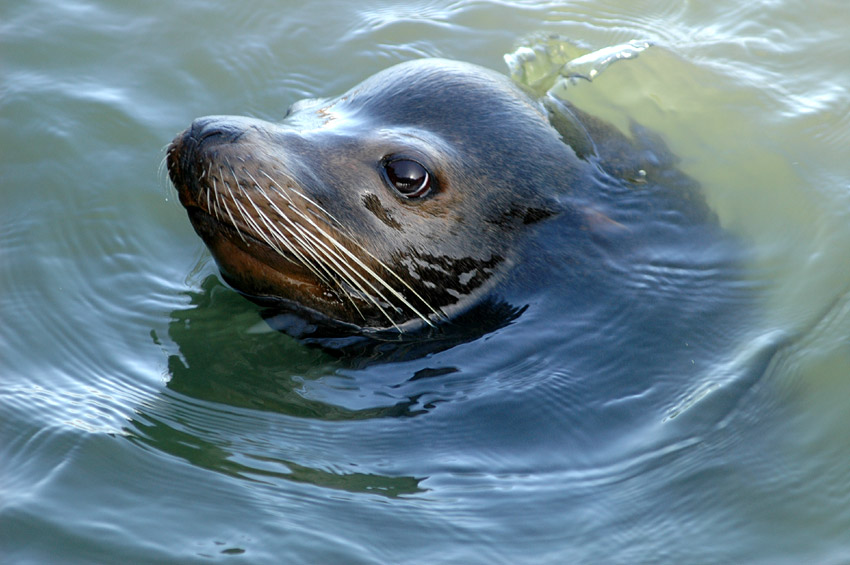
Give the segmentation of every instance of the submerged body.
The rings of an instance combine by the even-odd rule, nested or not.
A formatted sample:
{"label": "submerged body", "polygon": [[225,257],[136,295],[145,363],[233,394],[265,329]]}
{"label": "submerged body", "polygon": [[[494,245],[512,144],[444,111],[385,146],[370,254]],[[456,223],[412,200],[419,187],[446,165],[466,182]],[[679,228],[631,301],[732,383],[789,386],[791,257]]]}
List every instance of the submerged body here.
{"label": "submerged body", "polygon": [[545,309],[583,301],[597,284],[594,280],[619,270],[619,259],[635,249],[651,249],[655,240],[710,250],[718,232],[693,183],[678,171],[661,144],[636,128],[633,141],[602,122],[552,100],[537,101],[503,75],[473,65],[443,60],[421,60],[398,65],[378,74],[336,99],[305,101],[293,106],[281,124],[224,115],[198,119],[172,142],[168,152],[168,171],[197,233],[204,239],[227,282],[251,299],[269,307],[277,326],[303,338],[354,335],[375,337],[459,334],[460,341],[505,325],[528,307],[555,298]]}

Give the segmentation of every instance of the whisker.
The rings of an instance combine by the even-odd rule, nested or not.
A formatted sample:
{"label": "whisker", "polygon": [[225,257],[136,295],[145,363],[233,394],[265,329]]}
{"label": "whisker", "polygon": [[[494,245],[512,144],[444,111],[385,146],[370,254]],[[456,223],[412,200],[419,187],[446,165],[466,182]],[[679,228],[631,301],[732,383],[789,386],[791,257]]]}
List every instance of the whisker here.
{"label": "whisker", "polygon": [[[399,328],[383,306],[358,282],[358,278],[362,281],[387,304],[392,304],[378,288],[359,272],[350,268],[345,259],[311,232],[291,219],[288,214],[282,211],[277,205],[264,191],[258,191],[265,197],[269,204],[282,220],[292,226],[291,228],[284,225],[284,229],[298,239],[301,243],[319,263],[331,267],[336,275],[360,293],[362,298],[368,301],[380,311],[394,327]],[[280,190],[278,182],[261,171],[273,183],[271,188],[277,193],[282,195],[289,204],[289,208],[298,215],[303,217],[302,211],[298,210],[291,198]],[[341,291],[357,310],[360,311],[348,292],[340,287]],[[259,187],[258,181],[246,172]],[[330,235],[322,232],[328,239],[333,239]],[[293,229],[298,231],[301,237],[294,233]]]}
{"label": "whisker", "polygon": [[[324,267],[321,261],[313,261],[309,259],[282,233],[279,230],[267,216],[265,212],[258,207],[248,192],[239,185],[240,190],[254,209],[260,219],[272,235],[275,236],[275,241],[279,241],[293,255],[312,273],[323,282],[329,286],[333,286],[331,274]],[[255,230],[263,235],[263,240],[267,242],[272,248],[282,256],[286,257],[285,253],[271,240],[271,236],[265,233],[258,225],[254,224]],[[255,182],[252,176],[246,170],[245,172]],[[262,190],[257,190],[267,198]],[[303,242],[299,242],[306,248],[309,249]],[[324,274],[320,273],[319,269],[326,272]],[[297,237],[294,233],[292,237]]]}
{"label": "whisker", "polygon": [[[216,211],[216,216],[220,221],[223,220],[221,197],[220,191],[219,191],[215,182],[215,178],[212,174],[212,165],[210,162],[209,168],[210,174],[210,178],[213,183],[213,194],[215,203]],[[222,177],[222,182],[224,182]]]}
{"label": "whisker", "polygon": [[[231,191],[230,196],[237,210],[244,221],[257,235],[260,239],[271,247],[275,248],[275,245],[263,231],[260,227],[248,213],[244,206],[240,202]],[[241,195],[244,195],[244,191],[237,179],[236,185]],[[228,191],[230,192],[229,186]]]}
{"label": "whisker", "polygon": [[212,191],[209,185],[210,184],[204,184],[203,186],[206,197],[207,210],[209,213],[213,213],[213,211],[210,200],[210,194]]}
{"label": "whisker", "polygon": [[[225,200],[223,206],[231,222],[237,232],[244,243],[248,244],[248,243],[241,230],[237,229],[237,224]],[[222,182],[227,189],[233,199],[233,196],[228,183],[226,181],[222,180]],[[214,178],[213,179],[213,185],[215,188],[217,196],[219,192],[216,186]],[[224,175],[223,171],[219,166],[219,171],[223,180]]]}
{"label": "whisker", "polygon": [[[434,327],[433,323],[416,309],[409,301],[366,264],[344,246],[326,232],[304,213],[296,209],[294,211],[313,226],[317,231],[323,235],[340,251],[350,259],[354,261],[361,269],[370,275],[398,300],[406,306],[429,326]],[[430,307],[416,292],[413,293],[425,304]],[[409,288],[408,283],[403,283]]]}
{"label": "whisker", "polygon": [[[312,257],[320,268],[332,279],[334,275],[324,267],[324,264],[311,246],[310,242],[305,240],[284,223],[281,227],[289,233],[292,238],[296,240]],[[245,172],[255,184],[257,190],[267,201],[272,208],[283,221],[296,227],[300,227],[282,212],[259,185],[255,178],[247,170]],[[296,253],[303,261],[309,261],[289,242],[289,238],[285,235],[268,219],[268,221],[264,221],[269,229],[282,241],[286,243],[288,249],[292,246],[292,251]],[[257,206],[249,196],[249,201],[257,211],[261,218],[266,217],[265,213],[257,207]]]}
{"label": "whisker", "polygon": [[[311,248],[319,260],[319,255],[324,258],[324,263],[334,268],[334,272],[342,279],[361,293],[362,298],[373,304],[387,319],[394,327],[398,328],[392,318],[381,304],[358,282],[357,278],[363,281],[387,303],[391,302],[361,274],[349,267],[343,258],[336,254],[314,234],[302,226],[288,218],[286,218],[292,225],[296,229],[313,244],[317,244],[321,249]],[[349,293],[342,289],[344,295],[350,299]],[[321,253],[323,248],[325,252]]]}
{"label": "whisker", "polygon": [[[343,224],[318,203],[293,187],[288,186],[287,189],[293,192],[315,207],[332,220],[336,228],[342,232],[348,239],[352,243],[380,265],[383,269],[389,273],[403,285],[417,298],[440,319],[445,319],[445,315],[433,307],[421,296],[402,278],[378,258],[367,249],[354,239],[350,232],[345,228]],[[420,314],[402,298],[403,301],[421,318],[433,326],[425,317]],[[395,294],[395,291],[382,279],[373,274],[389,290]],[[276,180],[266,175],[273,182],[279,186]],[[319,229],[315,224],[311,221],[316,228]]]}
{"label": "whisker", "polygon": [[290,196],[285,192],[281,186],[277,181],[277,180],[270,176],[264,171],[259,171],[272,183],[271,186],[274,190],[284,198],[287,202],[292,203]]}
{"label": "whisker", "polygon": [[[386,280],[297,206],[289,193],[294,194],[323,214],[322,220],[356,246],[396,279],[438,318],[443,319],[445,315],[433,307],[403,279],[353,238],[343,224],[318,203],[292,186],[283,186],[274,178],[264,171],[259,172],[270,181],[270,188],[287,202],[291,211],[313,228],[310,230],[296,222],[275,203],[263,189],[258,190],[282,221],[281,227],[296,239],[304,250],[330,275],[329,269],[340,278],[361,294],[362,298],[374,305],[388,320],[393,326],[400,330],[390,315],[372,294],[388,304],[393,303],[382,292],[382,288],[429,326],[434,327],[434,323],[418,309]],[[263,220],[269,230],[285,240],[285,236],[268,222]],[[249,196],[248,200],[261,217],[265,216]],[[258,189],[260,183],[246,171]],[[305,260],[302,254],[298,259]]]}
{"label": "whisker", "polygon": [[168,152],[166,154],[160,162],[157,174],[160,186],[164,191],[166,198],[171,192],[171,187],[173,187],[173,183],[171,182],[169,173],[167,168]]}
{"label": "whisker", "polygon": [[[334,273],[344,281],[356,287],[360,286],[347,275],[338,265],[336,270],[328,268],[327,260],[323,261],[321,255],[312,243],[310,234],[280,210],[259,185],[257,181],[249,171],[245,170],[245,174],[251,179],[260,194],[264,197],[285,223],[282,226],[302,247],[312,257],[312,261],[298,251],[285,235],[280,232],[254,202],[249,195],[248,200],[255,209],[260,217],[270,230],[275,233],[293,254],[315,275],[329,286],[339,289],[339,293],[351,304],[361,318],[365,319],[364,315],[353,298],[334,277]],[[383,312],[383,308],[369,297],[371,302]],[[327,278],[318,272],[316,266],[326,274]],[[385,313],[388,319],[393,323],[391,318]],[[285,224],[292,224],[292,229]],[[293,228],[297,229],[300,233],[296,233]],[[361,289],[362,294],[368,294]]]}

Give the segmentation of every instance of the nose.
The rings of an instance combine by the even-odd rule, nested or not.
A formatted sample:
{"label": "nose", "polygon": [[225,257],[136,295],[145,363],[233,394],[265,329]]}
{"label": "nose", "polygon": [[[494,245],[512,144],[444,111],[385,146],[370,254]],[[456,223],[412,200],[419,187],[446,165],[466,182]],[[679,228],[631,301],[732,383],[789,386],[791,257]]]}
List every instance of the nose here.
{"label": "nose", "polygon": [[169,147],[167,155],[167,166],[172,182],[181,194],[181,199],[190,195],[191,190],[197,190],[197,180],[200,175],[201,156],[207,154],[209,150],[235,143],[242,136],[251,129],[257,127],[259,121],[241,117],[231,116],[208,116],[194,120],[188,129],[177,135]]}
{"label": "nose", "polygon": [[232,143],[239,139],[246,131],[252,127],[254,121],[249,118],[245,118],[233,116],[207,116],[193,120],[188,132],[188,137],[194,140],[197,144],[220,143]]}

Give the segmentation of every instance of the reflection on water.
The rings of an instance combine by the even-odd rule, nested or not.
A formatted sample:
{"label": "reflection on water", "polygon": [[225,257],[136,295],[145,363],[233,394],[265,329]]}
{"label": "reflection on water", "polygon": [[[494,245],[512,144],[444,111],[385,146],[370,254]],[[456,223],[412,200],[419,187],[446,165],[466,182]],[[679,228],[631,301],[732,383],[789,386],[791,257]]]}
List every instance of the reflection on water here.
{"label": "reflection on water", "polygon": [[[332,472],[318,468],[313,468],[266,453],[270,450],[270,446],[259,446],[223,438],[218,428],[228,422],[228,412],[211,410],[206,420],[193,413],[193,404],[179,395],[163,394],[157,401],[140,408],[126,431],[128,439],[166,452],[197,466],[249,481],[266,481],[277,479],[306,483],[326,488],[393,497],[424,492],[419,486],[420,479],[412,477],[394,477],[352,472]],[[192,421],[186,421],[186,415],[192,416]]]}

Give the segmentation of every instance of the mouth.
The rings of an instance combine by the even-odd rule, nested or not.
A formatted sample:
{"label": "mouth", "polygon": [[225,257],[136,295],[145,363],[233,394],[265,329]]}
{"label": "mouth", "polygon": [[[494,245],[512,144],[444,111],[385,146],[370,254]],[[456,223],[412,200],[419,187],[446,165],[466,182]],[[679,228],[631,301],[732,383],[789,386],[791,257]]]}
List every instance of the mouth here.
{"label": "mouth", "polygon": [[209,249],[227,283],[240,293],[261,304],[281,303],[288,295],[321,297],[327,301],[330,291],[322,284],[292,256],[278,250],[225,222],[197,206],[187,206],[186,209],[193,227]]}
{"label": "mouth", "polygon": [[263,242],[218,219],[198,206],[187,206],[187,212],[194,229],[206,244],[217,264],[224,281],[235,290],[253,302],[264,308],[263,316],[270,325],[291,335],[308,335],[319,336],[322,332],[317,328],[325,328],[332,335],[363,334],[363,328],[356,324],[345,321],[346,317],[331,314],[338,311],[346,311],[349,307],[339,294],[317,280],[313,273],[296,262],[295,258],[282,255]]}
{"label": "mouth", "polygon": [[208,246],[215,240],[226,239],[243,252],[255,257],[264,264],[271,266],[283,260],[287,262],[287,270],[299,268],[300,266],[294,256],[285,250],[273,248],[267,243],[248,232],[242,230],[230,223],[222,220],[216,215],[199,206],[190,204],[185,207],[191,223],[195,230]]}
{"label": "mouth", "polygon": [[175,136],[167,151],[167,169],[172,183],[196,233],[200,236],[211,252],[227,282],[238,291],[250,297],[270,299],[279,295],[281,288],[285,289],[293,286],[304,289],[311,287],[312,293],[327,292],[306,270],[295,253],[289,250],[293,243],[274,245],[239,225],[231,214],[234,203],[229,208],[226,200],[219,200],[215,188],[206,185],[207,167],[200,165],[201,148],[193,127]]}

